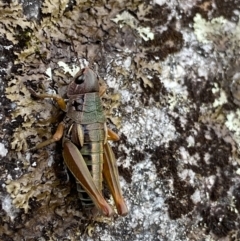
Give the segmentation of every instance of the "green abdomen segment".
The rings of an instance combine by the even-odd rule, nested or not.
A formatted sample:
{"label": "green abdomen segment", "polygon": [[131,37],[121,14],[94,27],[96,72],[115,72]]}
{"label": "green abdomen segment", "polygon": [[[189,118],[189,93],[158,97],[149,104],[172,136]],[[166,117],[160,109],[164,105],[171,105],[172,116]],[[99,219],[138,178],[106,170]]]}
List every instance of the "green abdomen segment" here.
{"label": "green abdomen segment", "polygon": [[106,120],[103,110],[98,91],[93,93],[89,93],[82,95],[81,95],[76,99],[71,99],[69,105],[67,115],[68,117],[77,123],[82,124],[100,123],[104,123]]}
{"label": "green abdomen segment", "polygon": [[[101,191],[102,189],[102,179],[103,157],[103,152],[104,130],[104,125],[100,123],[97,124],[81,125],[82,130],[83,128],[84,138],[84,142],[83,147],[79,149],[85,161],[90,172],[94,182],[97,188]],[[80,200],[81,198],[82,203],[85,208],[94,206],[94,205],[91,199],[79,183],[77,183],[78,187],[77,187],[79,194]]]}

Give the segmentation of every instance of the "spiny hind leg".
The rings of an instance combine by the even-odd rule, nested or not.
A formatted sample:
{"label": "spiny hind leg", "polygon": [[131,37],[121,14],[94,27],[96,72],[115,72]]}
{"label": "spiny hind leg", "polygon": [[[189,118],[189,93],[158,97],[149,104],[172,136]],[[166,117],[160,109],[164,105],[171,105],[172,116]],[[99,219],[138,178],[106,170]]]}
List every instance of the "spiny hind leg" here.
{"label": "spiny hind leg", "polygon": [[79,150],[71,141],[67,140],[65,140],[63,144],[63,154],[64,160],[69,169],[77,180],[85,190],[91,198],[96,207],[100,210],[99,211],[103,213],[104,215],[109,216],[113,215],[113,211],[112,209],[103,197],[101,191],[97,187],[94,182],[90,172],[89,171],[85,161],[82,155]]}
{"label": "spiny hind leg", "polygon": [[121,190],[119,180],[118,167],[117,169],[116,160],[114,154],[111,147],[110,146],[107,142],[104,146],[104,153],[103,158],[104,156],[103,171],[104,179],[105,179],[112,194],[116,205],[117,210],[119,215],[124,216],[128,214],[128,209],[124,200]]}

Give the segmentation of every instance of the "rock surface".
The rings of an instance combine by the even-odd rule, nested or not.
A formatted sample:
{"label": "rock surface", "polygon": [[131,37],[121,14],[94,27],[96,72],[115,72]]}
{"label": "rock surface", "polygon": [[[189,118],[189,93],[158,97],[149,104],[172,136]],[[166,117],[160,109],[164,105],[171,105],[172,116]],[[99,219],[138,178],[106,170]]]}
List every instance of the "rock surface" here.
{"label": "rock surface", "polygon": [[[0,240],[5,241],[36,240],[122,240],[152,240],[181,241],[192,240],[240,240],[240,166],[239,152],[240,138],[240,64],[238,59],[240,42],[239,1],[205,0],[166,1],[162,0],[148,1],[138,0],[128,1],[48,0],[44,1],[22,0],[20,5],[17,1],[1,1],[0,6],[0,81],[1,107],[0,120],[0,187],[1,191]],[[88,216],[83,214],[77,195],[74,179],[66,173],[61,154],[61,142],[34,152],[25,151],[51,136],[63,114],[52,100],[39,101],[30,95],[28,86],[40,92],[57,93],[64,96],[68,82],[80,66],[88,65],[96,69],[102,81],[106,82],[108,89],[103,101],[110,127],[117,131],[121,139],[118,143],[112,143],[118,162],[121,185],[130,211],[128,216],[109,219],[90,220]],[[106,199],[112,203],[111,195],[104,189]]]}

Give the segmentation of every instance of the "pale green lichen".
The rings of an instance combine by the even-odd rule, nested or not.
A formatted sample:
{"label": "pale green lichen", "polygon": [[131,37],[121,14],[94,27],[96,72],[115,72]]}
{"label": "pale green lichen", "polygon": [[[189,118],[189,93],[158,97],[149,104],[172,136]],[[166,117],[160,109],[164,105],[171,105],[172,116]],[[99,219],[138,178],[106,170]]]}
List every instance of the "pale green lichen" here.
{"label": "pale green lichen", "polygon": [[152,32],[151,31],[150,27],[145,27],[139,26],[137,29],[137,31],[139,34],[145,41],[152,40],[154,39],[154,33]]}
{"label": "pale green lichen", "polygon": [[236,23],[231,22],[225,19],[221,16],[217,18],[213,18],[212,20],[208,21],[205,20],[200,14],[196,14],[194,18],[194,22],[193,26],[194,28],[194,32],[199,42],[203,43],[204,44],[214,44],[215,48],[220,52],[224,52],[228,54],[230,56],[234,53],[234,49],[238,47],[239,46],[240,38],[240,25],[239,21]]}
{"label": "pale green lichen", "polygon": [[[12,199],[12,203],[15,207],[24,209],[25,213],[27,213],[30,207],[29,202],[30,199],[35,198],[38,200],[45,200],[47,203],[50,198],[53,188],[59,186],[59,180],[57,180],[51,167],[46,166],[46,161],[48,157],[47,152],[43,151],[38,157],[38,163],[36,168],[31,168],[31,170],[16,180],[7,181],[6,190],[10,195]],[[66,195],[70,192],[67,189],[65,194],[63,189],[61,190],[60,196],[62,195]]]}
{"label": "pale green lichen", "polygon": [[222,17],[217,18],[213,19],[210,21],[209,22],[204,19],[200,14],[196,14],[196,15],[194,18],[194,23],[193,28],[194,26],[194,32],[199,42],[206,43],[212,42],[211,41],[211,37],[214,36],[220,35],[224,29],[224,25],[226,25],[227,21]]}
{"label": "pale green lichen", "polygon": [[227,97],[227,96],[224,90],[220,89],[216,83],[214,84],[214,88],[212,88],[212,92],[213,94],[217,94],[220,96],[214,100],[213,107],[216,108],[223,105],[224,104],[228,102]]}
{"label": "pale green lichen", "polygon": [[136,29],[139,34],[144,40],[144,41],[153,40],[154,38],[154,34],[151,30],[150,27],[146,27],[140,26],[136,18],[131,15],[128,11],[125,11],[120,14],[119,14],[114,18],[111,20],[117,24],[119,24],[120,28],[122,28],[125,24],[131,27],[132,29]]}
{"label": "pale green lichen", "polygon": [[15,29],[17,26],[24,30],[35,27],[33,23],[28,21],[26,17],[23,14],[21,3],[20,5],[18,1],[10,1],[9,5],[1,1],[0,4],[0,30],[1,28],[0,36],[3,37],[6,35],[7,39],[13,42],[13,44],[17,44],[19,42],[18,37],[16,33],[16,29]]}
{"label": "pale green lichen", "polygon": [[119,24],[120,29],[121,28],[126,24],[131,27],[134,28],[137,24],[137,20],[127,11],[125,11],[120,14],[116,15],[116,17],[111,20],[117,24]]}

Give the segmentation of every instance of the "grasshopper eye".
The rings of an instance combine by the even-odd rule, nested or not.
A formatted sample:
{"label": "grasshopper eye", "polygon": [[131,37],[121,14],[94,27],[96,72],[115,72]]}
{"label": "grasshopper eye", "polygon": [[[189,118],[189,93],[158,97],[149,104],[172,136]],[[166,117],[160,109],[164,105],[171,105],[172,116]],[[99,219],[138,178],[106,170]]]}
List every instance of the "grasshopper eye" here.
{"label": "grasshopper eye", "polygon": [[75,83],[78,84],[82,84],[84,81],[84,75],[81,75],[75,79]]}

